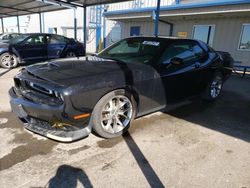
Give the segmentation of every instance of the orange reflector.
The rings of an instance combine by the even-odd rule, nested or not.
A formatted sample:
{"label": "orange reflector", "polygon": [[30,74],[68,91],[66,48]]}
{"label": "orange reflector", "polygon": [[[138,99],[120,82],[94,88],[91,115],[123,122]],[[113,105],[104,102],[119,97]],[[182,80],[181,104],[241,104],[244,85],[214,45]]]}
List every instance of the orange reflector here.
{"label": "orange reflector", "polygon": [[90,113],[85,114],[87,113],[79,115],[72,117],[76,120],[88,117],[90,116]]}

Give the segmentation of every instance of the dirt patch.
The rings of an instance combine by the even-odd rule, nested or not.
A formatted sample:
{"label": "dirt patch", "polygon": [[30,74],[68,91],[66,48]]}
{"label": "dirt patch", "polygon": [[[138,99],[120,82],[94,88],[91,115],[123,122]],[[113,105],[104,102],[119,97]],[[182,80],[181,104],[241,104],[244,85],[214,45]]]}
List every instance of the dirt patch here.
{"label": "dirt patch", "polygon": [[92,146],[86,145],[83,146],[75,149],[72,149],[68,151],[69,155],[77,154],[78,152],[86,150],[90,148]]}
{"label": "dirt patch", "polygon": [[22,143],[23,145],[17,147],[12,150],[12,152],[4,156],[0,159],[0,171],[10,168],[16,164],[24,161],[30,158],[31,157],[38,155],[45,155],[52,151],[53,147],[58,144],[58,143],[51,140],[39,140],[30,134],[25,130],[23,129],[21,124],[19,120],[11,113],[2,113],[1,112],[0,117],[4,117],[8,118],[9,121],[1,126],[0,129],[1,129],[5,128],[14,130],[16,129],[20,130],[16,133],[15,134],[14,139],[10,141],[10,144]]}

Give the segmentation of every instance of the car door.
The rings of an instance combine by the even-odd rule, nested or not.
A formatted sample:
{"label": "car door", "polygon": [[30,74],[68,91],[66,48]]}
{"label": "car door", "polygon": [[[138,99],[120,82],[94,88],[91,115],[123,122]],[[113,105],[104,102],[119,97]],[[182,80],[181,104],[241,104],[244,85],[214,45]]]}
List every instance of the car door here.
{"label": "car door", "polygon": [[195,53],[194,48],[196,44],[194,41],[182,40],[178,40],[170,45],[163,53],[162,57],[160,59],[159,65],[160,69],[158,69],[163,84],[165,89],[165,93],[167,101],[167,103],[175,102],[189,97],[198,93],[200,88],[199,84],[201,77],[201,72],[199,59]]}
{"label": "car door", "polygon": [[48,46],[47,51],[48,55],[48,59],[60,58],[66,47],[67,43],[64,37],[63,36],[55,35],[49,35],[47,36],[48,42]]}
{"label": "car door", "polygon": [[47,45],[45,35],[35,34],[36,35],[32,35],[20,43],[16,44],[14,47],[17,51],[22,59],[22,60],[27,61],[36,61],[34,62],[42,61],[47,59]]}

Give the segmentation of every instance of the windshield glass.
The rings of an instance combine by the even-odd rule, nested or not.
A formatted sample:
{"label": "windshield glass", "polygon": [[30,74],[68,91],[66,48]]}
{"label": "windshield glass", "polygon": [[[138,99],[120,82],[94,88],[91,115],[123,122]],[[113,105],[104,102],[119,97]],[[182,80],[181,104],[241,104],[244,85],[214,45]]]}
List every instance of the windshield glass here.
{"label": "windshield glass", "polygon": [[12,38],[9,42],[9,43],[14,44],[18,43],[22,41],[31,35],[29,34],[22,34],[16,37],[17,38]]}
{"label": "windshield glass", "polygon": [[119,42],[99,53],[97,56],[102,58],[118,60],[123,62],[130,63],[142,63],[146,64],[149,63],[154,59],[159,56],[159,55],[163,48],[163,46],[160,41],[154,39],[146,38],[129,38],[131,39],[126,39]]}

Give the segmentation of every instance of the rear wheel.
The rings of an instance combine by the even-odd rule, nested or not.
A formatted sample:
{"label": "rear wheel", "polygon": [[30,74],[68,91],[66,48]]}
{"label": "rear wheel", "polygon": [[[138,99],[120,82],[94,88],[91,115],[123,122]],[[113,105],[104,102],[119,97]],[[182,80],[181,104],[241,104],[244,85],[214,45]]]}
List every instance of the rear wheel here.
{"label": "rear wheel", "polygon": [[102,97],[96,105],[93,112],[91,119],[91,124],[93,125],[93,129],[95,133],[96,133],[102,137],[107,138],[111,138],[116,137],[121,135],[128,130],[129,127],[134,118],[136,109],[134,100],[132,96],[124,90],[115,90]]}
{"label": "rear wheel", "polygon": [[0,66],[4,68],[9,69],[16,67],[18,65],[18,61],[17,57],[13,54],[11,54],[7,52],[5,53],[3,53],[0,57]]}
{"label": "rear wheel", "polygon": [[212,101],[216,100],[219,96],[220,96],[223,84],[223,77],[222,73],[218,72],[216,72],[213,77],[213,78],[209,83],[207,87],[205,93],[204,91],[203,97],[205,100]]}
{"label": "rear wheel", "polygon": [[66,57],[76,57],[76,54],[74,52],[70,51],[68,53],[67,51]]}

